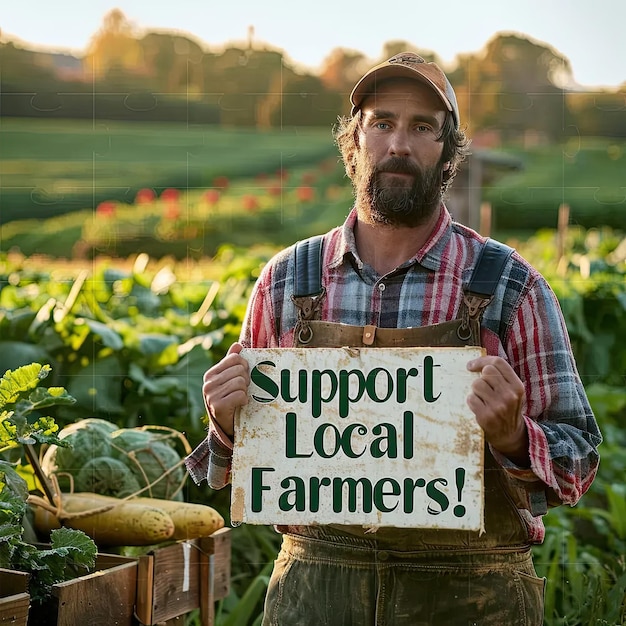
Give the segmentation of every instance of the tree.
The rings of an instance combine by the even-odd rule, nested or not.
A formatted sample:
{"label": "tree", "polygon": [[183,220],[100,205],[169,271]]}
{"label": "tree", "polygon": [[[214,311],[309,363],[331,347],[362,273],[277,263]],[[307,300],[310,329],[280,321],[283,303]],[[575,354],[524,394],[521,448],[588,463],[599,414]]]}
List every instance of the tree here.
{"label": "tree", "polygon": [[[319,75],[320,80],[327,90],[341,93],[343,102],[347,102],[347,97],[350,93],[352,88],[361,76],[369,67],[369,63],[363,53],[357,51],[340,48],[335,48],[331,52],[323,61]],[[347,108],[347,103],[343,106]]]}
{"label": "tree", "polygon": [[498,127],[504,139],[520,138],[528,130],[536,131],[547,139],[556,140],[561,138],[569,122],[566,114],[563,89],[555,81],[561,82],[571,75],[569,61],[550,48],[514,34],[499,34],[490,41],[481,57],[470,55],[461,58],[459,65],[462,69],[453,76],[457,80],[462,77],[464,95],[460,99],[464,110],[472,112],[472,125],[476,128]]}
{"label": "tree", "polygon": [[169,33],[148,33],[139,41],[145,65],[145,71],[155,79],[156,87],[159,91],[171,94],[183,93],[185,96],[202,93],[204,89],[204,80],[202,67],[204,52],[200,45],[189,38],[181,35]]}
{"label": "tree", "polygon": [[85,58],[86,69],[98,76],[106,76],[112,73],[124,74],[129,73],[133,74],[142,73],[143,67],[143,57],[141,47],[135,35],[133,27],[121,10],[116,8],[105,15],[102,26],[90,40]]}

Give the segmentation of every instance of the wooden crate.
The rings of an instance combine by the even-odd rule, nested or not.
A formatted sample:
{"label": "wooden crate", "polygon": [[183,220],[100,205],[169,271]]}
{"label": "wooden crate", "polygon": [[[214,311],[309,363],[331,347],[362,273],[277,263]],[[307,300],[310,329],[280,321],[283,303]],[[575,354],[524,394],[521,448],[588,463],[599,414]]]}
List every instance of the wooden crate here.
{"label": "wooden crate", "polygon": [[214,626],[214,602],[229,594],[231,562],[230,553],[230,528],[222,528],[209,537],[179,542],[162,548],[158,548],[139,558],[137,585],[136,614],[142,625],[152,625],[172,620],[195,609],[200,609],[201,626]]}
{"label": "wooden crate", "polygon": [[28,587],[29,575],[24,572],[9,570],[0,568],[0,625],[5,626],[26,626],[28,618],[30,601],[30,596],[28,592]]}
{"label": "wooden crate", "polygon": [[35,626],[49,625],[60,626],[77,626],[81,625],[98,626],[135,626],[134,612],[137,584],[138,559],[100,553],[96,557],[96,567],[94,572],[69,581],[55,584],[52,589],[52,598],[40,607],[32,607],[31,612],[31,623]]}

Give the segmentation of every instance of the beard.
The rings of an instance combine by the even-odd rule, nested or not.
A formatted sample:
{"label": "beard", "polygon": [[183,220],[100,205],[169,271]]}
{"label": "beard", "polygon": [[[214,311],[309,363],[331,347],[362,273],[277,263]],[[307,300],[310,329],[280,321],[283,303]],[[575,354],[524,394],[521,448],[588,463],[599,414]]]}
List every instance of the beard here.
{"label": "beard", "polygon": [[[368,157],[361,159],[357,166],[353,183],[359,205],[369,208],[369,216],[374,223],[399,227],[416,227],[428,222],[440,205],[442,198],[442,164],[438,163],[431,168],[423,169],[405,157],[392,157],[374,167]],[[385,174],[409,174],[413,179],[406,177],[385,176]]]}

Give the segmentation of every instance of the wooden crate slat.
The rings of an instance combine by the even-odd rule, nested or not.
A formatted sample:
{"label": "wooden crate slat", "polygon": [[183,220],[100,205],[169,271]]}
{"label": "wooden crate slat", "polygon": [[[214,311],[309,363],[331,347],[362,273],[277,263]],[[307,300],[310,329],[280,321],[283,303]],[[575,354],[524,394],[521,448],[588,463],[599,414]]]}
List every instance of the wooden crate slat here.
{"label": "wooden crate slat", "polygon": [[65,582],[53,585],[53,609],[57,611],[57,626],[77,626],[77,624],[87,624],[95,626],[115,624],[119,626],[133,626],[133,621],[137,584],[137,560],[113,555],[98,554],[96,569],[93,573]]}
{"label": "wooden crate slat", "polygon": [[180,542],[161,548],[157,548],[139,559],[136,615],[143,625],[152,625],[166,622],[200,607],[202,626],[213,625],[214,601],[228,594],[230,582],[230,529],[224,528],[209,537]]}
{"label": "wooden crate slat", "polygon": [[28,583],[30,577],[28,573],[0,568],[0,626],[26,626],[29,612],[30,600],[30,596],[28,592]]}

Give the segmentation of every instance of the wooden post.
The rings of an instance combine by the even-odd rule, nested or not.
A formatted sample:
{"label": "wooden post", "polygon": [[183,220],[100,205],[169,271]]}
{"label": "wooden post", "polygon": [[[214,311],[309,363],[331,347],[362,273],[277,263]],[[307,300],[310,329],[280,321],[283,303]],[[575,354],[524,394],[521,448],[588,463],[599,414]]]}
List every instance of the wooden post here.
{"label": "wooden post", "polygon": [[214,619],[215,601],[227,596],[230,590],[231,555],[231,537],[229,528],[222,528],[208,537],[201,539],[200,594],[201,626],[214,626]]}
{"label": "wooden post", "polygon": [[492,219],[492,208],[491,203],[485,201],[481,203],[480,208],[480,220],[479,233],[486,237],[490,237],[491,233]]}
{"label": "wooden post", "polygon": [[557,230],[557,274],[562,275],[566,274],[567,264],[565,258],[565,250],[567,233],[569,221],[570,208],[568,204],[562,203],[559,207],[558,213]]}

